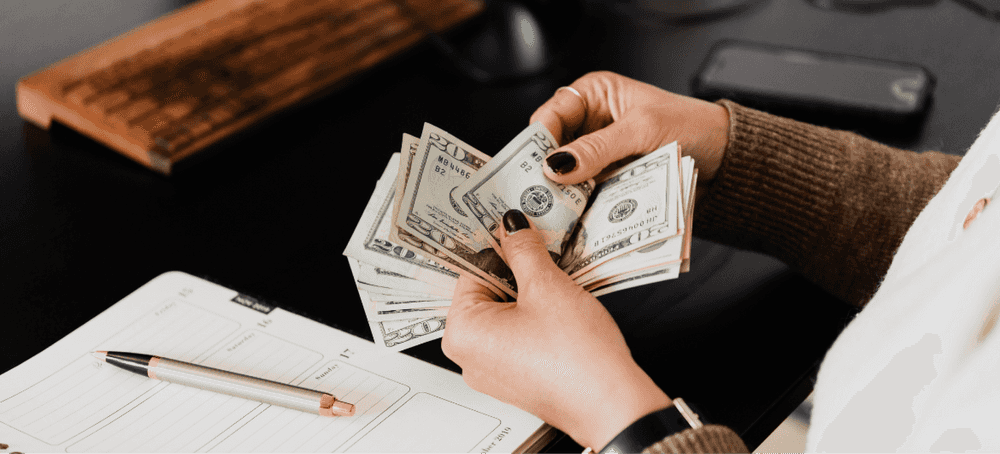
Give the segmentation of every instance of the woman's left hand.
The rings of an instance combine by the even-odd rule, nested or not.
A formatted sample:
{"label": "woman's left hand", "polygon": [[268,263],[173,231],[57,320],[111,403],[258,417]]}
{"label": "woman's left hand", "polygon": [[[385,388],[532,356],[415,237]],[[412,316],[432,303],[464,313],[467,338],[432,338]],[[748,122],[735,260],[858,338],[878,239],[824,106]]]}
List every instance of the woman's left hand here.
{"label": "woman's left hand", "polygon": [[445,354],[462,367],[464,379],[469,386],[532,413],[566,433],[583,446],[601,448],[623,429],[644,415],[671,405],[671,401],[634,361],[616,323],[600,302],[576,283],[551,260],[540,235],[519,211],[504,216],[505,233],[511,226],[511,219],[519,217],[521,229],[502,235],[501,247],[518,284],[518,301],[511,303],[500,302],[487,288],[464,276],[459,279],[449,313],[442,346]]}

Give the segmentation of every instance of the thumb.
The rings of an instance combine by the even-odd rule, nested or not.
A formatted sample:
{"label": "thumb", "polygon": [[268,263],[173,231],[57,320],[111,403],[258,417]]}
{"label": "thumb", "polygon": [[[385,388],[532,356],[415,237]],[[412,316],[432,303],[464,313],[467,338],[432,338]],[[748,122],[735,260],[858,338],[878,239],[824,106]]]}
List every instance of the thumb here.
{"label": "thumb", "polygon": [[517,282],[519,294],[534,282],[563,278],[569,280],[568,276],[558,267],[547,249],[543,237],[520,210],[508,210],[503,217],[504,234],[501,244],[502,251],[508,265],[511,269]]}
{"label": "thumb", "polygon": [[546,158],[545,175],[554,182],[562,184],[576,184],[595,177],[611,164],[634,155],[641,155],[658,148],[663,138],[658,136],[657,132],[660,128],[650,127],[648,120],[641,115],[628,115],[603,128],[582,136],[564,146],[557,149]]}

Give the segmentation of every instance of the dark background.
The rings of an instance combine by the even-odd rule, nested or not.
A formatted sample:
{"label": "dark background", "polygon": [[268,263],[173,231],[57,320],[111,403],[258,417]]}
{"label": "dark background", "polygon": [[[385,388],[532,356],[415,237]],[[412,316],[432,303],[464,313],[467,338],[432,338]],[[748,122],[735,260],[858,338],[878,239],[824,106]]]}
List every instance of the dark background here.
{"label": "dark background", "polygon": [[[994,79],[1000,66],[1000,25],[986,14],[953,0],[915,2],[923,5],[862,13],[822,9],[805,0],[762,0],[734,13],[680,21],[639,11],[622,2],[534,3],[558,54],[551,69],[539,75],[483,85],[463,76],[433,45],[425,44],[364,74],[350,86],[258,125],[212,148],[210,157],[170,177],[161,176],[62,126],[44,131],[18,118],[13,97],[16,79],[188,3],[183,1],[10,0],[0,3],[0,88],[0,195],[0,371],[6,371],[38,353],[158,274],[181,269],[366,338],[370,336],[346,260],[341,254],[391,153],[398,151],[402,132],[418,134],[425,120],[492,154],[527,125],[529,115],[557,89],[591,70],[610,70],[683,94],[690,94],[690,82],[713,44],[723,39],[738,39],[921,64],[936,77],[932,106],[921,126],[903,129],[864,124],[855,127],[897,147],[963,154],[995,110],[1000,90]],[[809,394],[816,365],[854,311],[770,258],[695,239],[691,272],[676,280],[632,289],[600,298],[622,327],[638,361],[670,395],[700,404],[706,419],[733,427],[753,449]],[[457,371],[435,341],[405,352]],[[460,48],[469,29],[444,36]]]}

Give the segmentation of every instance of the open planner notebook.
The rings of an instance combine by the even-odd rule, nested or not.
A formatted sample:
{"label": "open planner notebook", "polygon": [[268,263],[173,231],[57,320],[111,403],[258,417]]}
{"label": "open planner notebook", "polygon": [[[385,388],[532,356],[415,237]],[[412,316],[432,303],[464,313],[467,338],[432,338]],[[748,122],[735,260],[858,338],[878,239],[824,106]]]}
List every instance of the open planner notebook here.
{"label": "open planner notebook", "polygon": [[[11,451],[118,452],[278,452],[321,451],[352,452],[508,452],[538,449],[555,431],[532,415],[470,389],[458,374],[402,354],[376,348],[373,343],[289,312],[260,303],[237,292],[181,272],[170,272],[160,275],[49,348],[0,377],[0,443],[8,444]],[[329,418],[143,377],[105,364],[90,355],[95,350],[126,351],[162,356],[327,392],[356,405],[356,416]]]}

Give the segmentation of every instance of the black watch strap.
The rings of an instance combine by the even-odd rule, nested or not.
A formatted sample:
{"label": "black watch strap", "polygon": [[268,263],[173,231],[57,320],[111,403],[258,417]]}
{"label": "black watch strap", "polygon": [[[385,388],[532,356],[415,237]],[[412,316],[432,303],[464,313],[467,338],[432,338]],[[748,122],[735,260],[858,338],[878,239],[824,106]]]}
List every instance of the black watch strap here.
{"label": "black watch strap", "polygon": [[620,433],[599,452],[600,454],[623,453],[637,453],[668,436],[688,429],[701,427],[705,422],[699,419],[698,412],[685,403],[681,398],[674,399],[674,405],[651,413],[641,418],[630,425]]}

